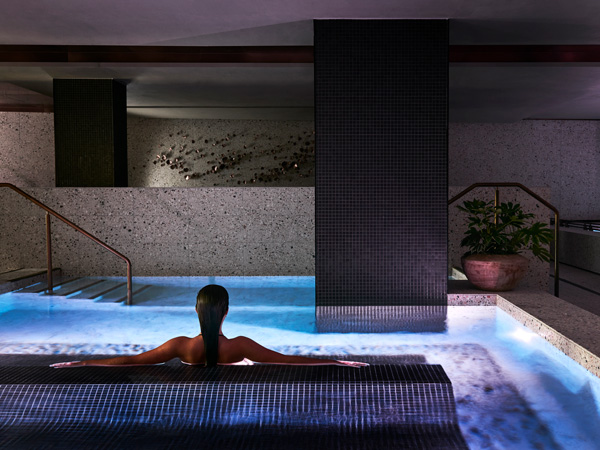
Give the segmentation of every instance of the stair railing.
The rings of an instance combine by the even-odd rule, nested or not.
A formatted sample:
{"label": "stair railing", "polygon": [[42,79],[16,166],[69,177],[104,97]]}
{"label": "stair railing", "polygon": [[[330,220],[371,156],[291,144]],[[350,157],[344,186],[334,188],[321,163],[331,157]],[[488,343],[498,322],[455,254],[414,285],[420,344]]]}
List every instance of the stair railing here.
{"label": "stair railing", "polygon": [[0,183],[0,187],[5,187],[11,189],[46,211],[45,221],[46,225],[46,239],[47,261],[47,289],[48,293],[53,293],[52,258],[51,231],[51,223],[50,216],[53,216],[101,246],[126,262],[127,268],[127,298],[126,305],[133,305],[132,278],[132,272],[131,263],[129,259],[102,241],[73,223],[47,206],[41,202],[12,184],[8,183]]}
{"label": "stair railing", "polygon": [[494,187],[495,189],[494,205],[497,206],[500,204],[499,195],[499,187],[517,187],[524,191],[532,197],[554,212],[555,221],[554,236],[554,295],[559,298],[559,260],[558,256],[559,228],[559,213],[558,209],[531,190],[520,183],[507,183],[502,182],[498,183],[477,183],[473,184],[448,200],[448,206],[471,191],[476,188],[483,187]]}

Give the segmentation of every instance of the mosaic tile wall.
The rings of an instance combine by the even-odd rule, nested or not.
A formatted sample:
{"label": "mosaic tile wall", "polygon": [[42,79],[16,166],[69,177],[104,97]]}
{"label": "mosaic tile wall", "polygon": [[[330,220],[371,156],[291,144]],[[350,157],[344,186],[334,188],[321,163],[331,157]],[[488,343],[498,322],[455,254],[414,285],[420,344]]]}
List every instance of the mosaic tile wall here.
{"label": "mosaic tile wall", "polygon": [[56,187],[127,187],[127,133],[126,88],[123,84],[110,79],[54,79],[53,86],[54,102],[55,158]]}
{"label": "mosaic tile wall", "polygon": [[316,290],[318,306],[444,304],[447,299],[447,181],[448,23],[443,20],[316,20],[315,26],[316,162]]}

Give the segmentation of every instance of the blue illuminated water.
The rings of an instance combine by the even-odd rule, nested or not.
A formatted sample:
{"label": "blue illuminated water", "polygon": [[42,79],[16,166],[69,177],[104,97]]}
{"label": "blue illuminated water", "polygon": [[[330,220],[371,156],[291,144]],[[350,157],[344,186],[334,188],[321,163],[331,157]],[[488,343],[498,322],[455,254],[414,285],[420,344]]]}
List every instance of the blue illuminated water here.
{"label": "blue illuminated water", "polygon": [[382,334],[336,333],[319,334],[315,332],[314,277],[262,277],[240,278],[199,277],[135,279],[141,283],[150,283],[153,287],[135,298],[137,305],[132,307],[98,301],[72,300],[51,296],[5,294],[0,296],[0,353],[77,354],[104,354],[133,353],[153,348],[171,337],[180,335],[193,336],[200,331],[194,309],[196,291],[207,283],[223,284],[230,291],[230,311],[222,331],[229,337],[246,335],[266,346],[285,353],[329,355],[403,355],[423,355],[428,363],[441,364],[452,381],[461,430],[471,448],[526,449],[596,449],[600,440],[600,380],[494,306],[480,307],[457,306],[448,308],[447,331],[443,333],[386,333]]}

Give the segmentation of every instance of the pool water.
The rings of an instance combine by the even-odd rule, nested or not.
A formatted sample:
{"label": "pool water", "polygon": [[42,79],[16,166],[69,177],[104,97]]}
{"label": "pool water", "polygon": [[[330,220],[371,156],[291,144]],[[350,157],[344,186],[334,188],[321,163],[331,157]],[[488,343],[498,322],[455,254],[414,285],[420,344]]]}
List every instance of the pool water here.
{"label": "pool water", "polygon": [[192,277],[188,278],[139,278],[136,282],[151,284],[151,288],[135,298],[136,306],[129,307],[118,304],[31,294],[0,294],[0,353],[65,354],[65,360],[69,360],[69,354],[107,354],[134,353],[150,349],[175,336],[199,334],[199,326],[194,310],[196,290],[208,283],[223,284],[230,292],[230,311],[222,330],[229,337],[245,335],[272,349],[291,354],[350,355],[367,360],[377,354],[385,361],[385,355],[414,355],[432,364],[441,364],[452,381],[461,430],[470,448],[527,449],[595,449],[600,441],[600,380],[513,319],[495,306],[448,306],[447,331],[440,333],[317,333],[315,325],[315,300],[314,277]]}

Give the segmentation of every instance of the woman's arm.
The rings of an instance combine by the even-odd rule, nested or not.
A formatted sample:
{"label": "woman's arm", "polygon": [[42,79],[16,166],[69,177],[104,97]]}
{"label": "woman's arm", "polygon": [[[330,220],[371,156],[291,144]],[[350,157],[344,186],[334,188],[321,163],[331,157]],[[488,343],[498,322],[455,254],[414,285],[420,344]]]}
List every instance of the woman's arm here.
{"label": "woman's arm", "polygon": [[246,337],[238,337],[239,345],[239,350],[241,353],[241,357],[246,358],[252,361],[263,363],[278,364],[301,365],[335,365],[357,367],[362,367],[367,366],[370,364],[360,362],[348,361],[341,361],[329,359],[324,359],[292,355],[285,355],[266,348]]}
{"label": "woman's arm", "polygon": [[53,364],[49,367],[59,368],[63,368],[85,366],[122,366],[145,365],[151,365],[165,362],[180,356],[182,347],[189,338],[185,337],[176,337],[166,342],[160,346],[152,350],[136,355],[120,356],[112,358],[81,361],[76,361]]}

